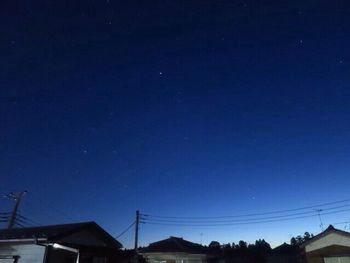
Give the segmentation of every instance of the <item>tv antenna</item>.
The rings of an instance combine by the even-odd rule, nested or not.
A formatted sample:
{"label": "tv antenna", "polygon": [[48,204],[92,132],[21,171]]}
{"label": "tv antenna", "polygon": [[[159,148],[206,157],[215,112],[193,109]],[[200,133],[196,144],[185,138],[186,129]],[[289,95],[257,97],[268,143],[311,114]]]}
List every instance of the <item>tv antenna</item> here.
{"label": "tv antenna", "polygon": [[320,222],[320,226],[319,224],[321,231],[324,231],[323,222],[322,223],[321,212],[324,210],[320,209],[316,209],[316,211],[317,211]]}

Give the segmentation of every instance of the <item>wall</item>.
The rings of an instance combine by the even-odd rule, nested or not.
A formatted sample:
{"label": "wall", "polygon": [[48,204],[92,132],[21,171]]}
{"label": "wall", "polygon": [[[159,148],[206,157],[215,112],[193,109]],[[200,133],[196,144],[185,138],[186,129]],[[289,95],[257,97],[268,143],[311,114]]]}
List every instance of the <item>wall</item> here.
{"label": "wall", "polygon": [[307,253],[306,252],[306,257],[307,263],[324,263],[324,257],[333,256],[342,256],[340,255],[349,256],[350,254],[350,247],[338,246],[334,245],[336,246],[331,246],[321,249]]}
{"label": "wall", "polygon": [[349,247],[350,247],[350,237],[338,234],[339,233],[330,233],[330,234],[319,239],[307,245],[306,245],[305,249],[306,253],[323,248],[334,245]]}
{"label": "wall", "polygon": [[207,262],[206,255],[201,254],[197,254],[177,253],[145,253],[142,255],[146,258],[147,262],[154,263],[183,263],[205,263]]}
{"label": "wall", "polygon": [[0,244],[0,257],[11,256],[19,256],[18,263],[42,263],[44,259],[45,251],[45,247],[34,244]]}

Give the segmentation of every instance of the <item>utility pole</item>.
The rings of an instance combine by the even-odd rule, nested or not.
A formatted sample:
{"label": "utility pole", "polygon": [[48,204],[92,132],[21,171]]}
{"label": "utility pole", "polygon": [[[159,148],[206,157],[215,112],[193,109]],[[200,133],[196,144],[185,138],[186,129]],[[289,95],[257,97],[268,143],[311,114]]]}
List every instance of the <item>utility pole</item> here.
{"label": "utility pole", "polygon": [[138,237],[139,227],[140,215],[139,210],[136,211],[135,228],[135,239],[134,250],[135,256],[134,254],[135,258],[135,263],[138,263]]}
{"label": "utility pole", "polygon": [[10,198],[14,200],[15,200],[15,205],[12,212],[10,217],[8,221],[8,229],[12,229],[14,225],[16,219],[17,213],[18,208],[22,198],[27,192],[28,191],[22,191],[19,193],[15,194],[11,193],[6,195],[6,197]]}

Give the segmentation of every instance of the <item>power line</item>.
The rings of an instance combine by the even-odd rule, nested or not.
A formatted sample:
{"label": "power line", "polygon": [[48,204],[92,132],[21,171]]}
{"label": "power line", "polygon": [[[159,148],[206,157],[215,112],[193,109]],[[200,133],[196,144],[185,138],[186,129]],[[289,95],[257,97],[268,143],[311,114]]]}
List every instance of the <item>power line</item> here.
{"label": "power line", "polygon": [[21,224],[22,227],[29,227],[32,225],[27,222],[17,217],[14,223],[15,224]]}
{"label": "power line", "polygon": [[[24,223],[28,225],[35,226],[41,225],[41,224],[33,220],[22,215],[17,212],[16,215],[15,222],[18,221],[22,221],[20,222]],[[11,213],[0,213],[0,222],[8,222],[8,221],[10,217]]]}
{"label": "power line", "polygon": [[342,222],[338,222],[332,224],[334,225],[347,224],[349,224],[350,222],[350,221],[344,221]]}
{"label": "power line", "polygon": [[14,221],[14,225],[24,228],[27,226],[25,226],[20,223],[16,221],[15,223]]}
{"label": "power line", "polygon": [[15,202],[15,204],[12,212],[10,217],[8,221],[8,229],[11,229],[13,226],[16,219],[17,213],[18,208],[22,198],[27,192],[28,191],[22,191],[16,194],[10,193],[5,196],[7,197],[14,200]]}
{"label": "power line", "polygon": [[32,224],[33,225],[38,225],[36,226],[40,225],[38,226],[43,225],[33,220],[22,215],[18,213],[17,216],[21,218],[23,220],[27,221],[27,222]]}
{"label": "power line", "polygon": [[[277,222],[294,220],[298,219],[316,217],[318,216],[318,213],[313,212],[315,213],[312,215],[301,216],[297,216],[286,218],[278,219],[266,220],[262,220],[243,222],[220,223],[203,222],[193,223],[184,223],[180,222],[174,223],[162,223],[149,220],[142,220],[141,223],[155,225],[177,226],[225,226],[246,225],[257,224],[266,223]],[[322,213],[322,215],[326,215],[333,214],[350,211],[350,209],[342,209],[344,210],[340,210],[324,213]]]}
{"label": "power line", "polygon": [[36,226],[40,225],[40,224],[34,221],[19,214],[17,214],[16,223],[17,221],[22,223],[26,225],[27,226]]}
{"label": "power line", "polygon": [[249,214],[233,215],[220,216],[202,217],[195,217],[175,216],[166,216],[160,215],[144,214],[140,214],[145,217],[161,218],[186,219],[212,219],[227,218],[244,217],[257,216],[261,215],[276,214],[303,210],[315,208],[320,207],[328,206],[341,203],[350,202],[350,197],[349,199],[345,199],[337,201],[329,202],[315,205],[296,208],[283,210],[269,211],[270,212],[254,213]]}
{"label": "power line", "polygon": [[[163,223],[231,223],[238,222],[255,221],[273,219],[284,218],[288,218],[288,217],[300,215],[315,214],[317,210],[315,211],[306,211],[295,213],[291,213],[283,215],[272,216],[264,217],[252,218],[248,218],[224,220],[202,219],[203,220],[197,219],[188,220],[186,219],[156,219],[145,217],[141,217],[142,220]],[[324,211],[335,210],[338,209],[348,207],[350,206],[350,204],[345,205],[333,207],[332,207],[321,210]]]}
{"label": "power line", "polygon": [[117,236],[115,237],[118,238],[125,234],[135,223],[134,221],[132,224],[131,224],[123,231]]}

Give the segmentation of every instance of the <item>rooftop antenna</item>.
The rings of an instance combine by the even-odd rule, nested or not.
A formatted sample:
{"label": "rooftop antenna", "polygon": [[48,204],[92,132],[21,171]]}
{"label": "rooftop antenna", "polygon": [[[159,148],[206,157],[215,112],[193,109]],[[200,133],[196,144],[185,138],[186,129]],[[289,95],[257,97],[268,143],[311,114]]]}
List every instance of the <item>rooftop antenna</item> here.
{"label": "rooftop antenna", "polygon": [[316,211],[317,211],[320,222],[320,226],[319,224],[321,231],[324,231],[323,222],[322,223],[321,212],[324,210],[320,209],[316,209]]}
{"label": "rooftop antenna", "polygon": [[200,235],[201,239],[200,238],[200,243],[202,246],[203,233],[201,231]]}

